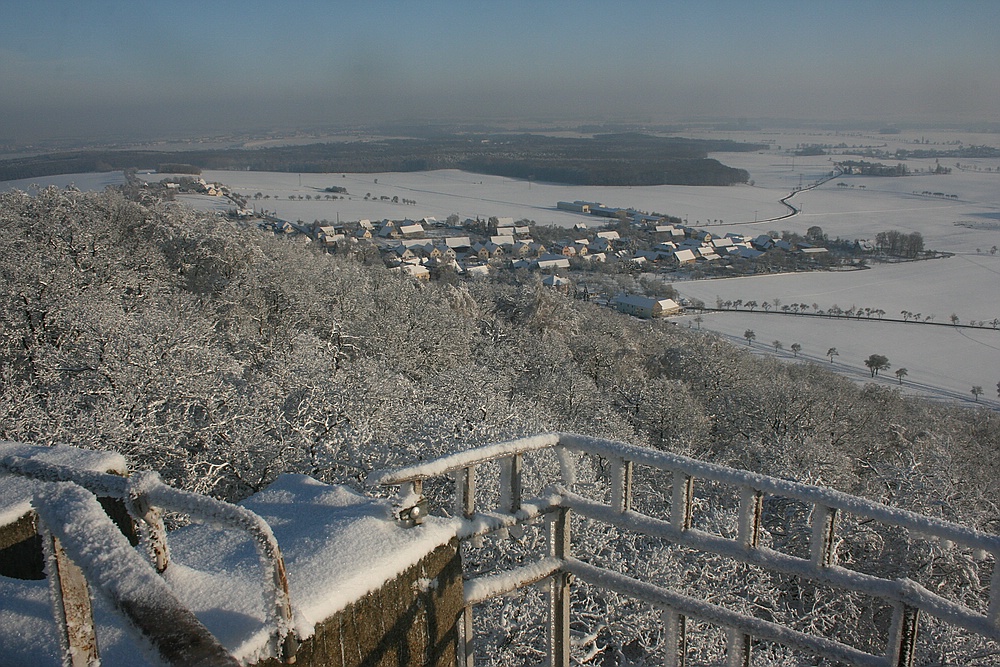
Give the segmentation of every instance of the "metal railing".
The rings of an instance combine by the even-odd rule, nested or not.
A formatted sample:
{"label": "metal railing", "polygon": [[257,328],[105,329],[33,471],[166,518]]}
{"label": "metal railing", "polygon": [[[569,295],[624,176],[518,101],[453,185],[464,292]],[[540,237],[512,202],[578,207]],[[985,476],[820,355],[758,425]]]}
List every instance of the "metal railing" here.
{"label": "metal railing", "polygon": [[[472,605],[543,579],[549,578],[549,651],[552,666],[569,665],[569,590],[571,577],[644,601],[665,610],[669,665],[685,664],[688,617],[728,628],[727,665],[750,665],[751,638],[769,641],[855,665],[896,667],[913,665],[920,614],[925,614],[994,641],[1000,641],[1000,537],[832,490],[724,467],[665,452],[572,434],[553,433],[476,448],[422,464],[372,475],[369,484],[406,486],[401,517],[418,507],[416,524],[427,509],[422,487],[426,479],[454,475],[456,513],[464,519],[458,537],[470,539],[546,516],[549,536],[547,554],[535,563],[467,581],[461,661],[467,667],[473,664]],[[722,556],[775,573],[794,576],[840,590],[873,596],[893,607],[886,649],[878,656],[829,638],[803,632],[747,615],[582,562],[572,556],[569,517],[571,512],[624,529],[663,538],[674,544]],[[837,559],[838,516],[847,513],[864,522],[876,522],[973,550],[976,559],[993,558],[993,570],[986,614],[936,594],[911,579],[888,579],[839,566]],[[762,506],[767,496],[796,500],[810,507],[811,523],[809,557],[804,559],[760,545]],[[734,488],[740,498],[735,539],[693,528],[693,490],[696,479]],[[633,475],[638,465],[672,474],[670,518],[666,521],[632,510]],[[575,457],[583,453],[609,462],[610,503],[596,502],[574,492]],[[536,498],[523,499],[522,469],[524,456],[551,449],[559,456],[560,476]],[[476,467],[495,461],[501,465],[499,506],[483,511],[476,509]]]}
{"label": "metal railing", "polygon": [[[241,530],[248,534],[255,544],[262,570],[264,595],[267,602],[267,623],[274,628],[271,634],[272,650],[287,664],[294,663],[298,642],[293,629],[292,610],[284,561],[278,544],[269,525],[256,514],[247,509],[198,494],[177,489],[164,484],[156,473],[148,472],[134,474],[128,478],[106,473],[93,472],[16,456],[9,456],[0,460],[0,470],[47,483],[69,483],[96,496],[120,499],[139,528],[140,540],[155,571],[162,574],[169,568],[170,555],[162,513],[168,511],[184,513],[196,521],[227,529]],[[35,502],[42,506],[35,508],[53,537],[65,542],[67,537],[44,520],[45,495],[36,494]],[[57,622],[66,617],[65,599],[56,599],[61,608],[56,610]],[[80,654],[82,650],[79,646],[64,646],[70,654]],[[141,627],[144,632],[156,632],[156,626]],[[94,626],[92,619],[76,625]],[[88,563],[79,563],[85,572],[89,571]],[[97,647],[92,638],[82,641]],[[78,557],[86,557],[82,551],[77,550]],[[174,664],[188,664],[183,660]]]}

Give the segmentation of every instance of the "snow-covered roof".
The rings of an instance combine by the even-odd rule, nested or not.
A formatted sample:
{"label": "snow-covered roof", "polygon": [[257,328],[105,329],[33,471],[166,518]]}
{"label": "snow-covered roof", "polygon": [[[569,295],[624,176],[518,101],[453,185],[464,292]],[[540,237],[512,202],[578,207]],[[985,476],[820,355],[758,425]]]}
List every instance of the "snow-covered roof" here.
{"label": "snow-covered roof", "polygon": [[677,261],[682,263],[694,261],[696,257],[693,250],[689,249],[682,249],[674,252],[674,256]]}

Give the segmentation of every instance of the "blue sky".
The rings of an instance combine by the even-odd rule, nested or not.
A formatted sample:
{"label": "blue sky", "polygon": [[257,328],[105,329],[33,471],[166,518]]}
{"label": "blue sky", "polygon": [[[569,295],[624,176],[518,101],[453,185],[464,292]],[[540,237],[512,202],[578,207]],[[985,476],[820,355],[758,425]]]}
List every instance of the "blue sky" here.
{"label": "blue sky", "polygon": [[898,122],[910,120],[1000,120],[1000,2],[719,1],[695,2],[378,2],[137,2],[37,0],[7,3],[0,26],[0,141],[94,134],[156,134],[311,124],[350,124],[375,120],[451,119],[675,120],[702,117],[771,117]]}

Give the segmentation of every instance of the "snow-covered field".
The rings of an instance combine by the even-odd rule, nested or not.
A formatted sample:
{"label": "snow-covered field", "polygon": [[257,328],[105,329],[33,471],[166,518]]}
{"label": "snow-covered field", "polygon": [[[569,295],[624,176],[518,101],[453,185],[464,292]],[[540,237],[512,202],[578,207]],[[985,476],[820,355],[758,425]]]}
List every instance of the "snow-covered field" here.
{"label": "snow-covered field", "polygon": [[[901,178],[845,177],[797,194],[793,201],[803,212],[789,219],[773,220],[788,211],[777,201],[800,185],[807,186],[833,169],[831,156],[791,157],[787,150],[798,144],[809,144],[948,149],[947,142],[999,145],[1000,136],[946,132],[892,135],[834,132],[772,132],[722,133],[726,138],[772,142],[768,151],[714,155],[725,164],[749,170],[754,185],[723,187],[585,187],[532,182],[454,171],[366,174],[306,174],[206,171],[205,180],[222,182],[250,198],[252,204],[294,221],[445,217],[453,213],[463,218],[503,216],[569,227],[577,223],[600,224],[600,219],[556,210],[556,201],[580,199],[674,215],[711,231],[759,233],[787,230],[800,233],[819,225],[829,237],[872,238],[877,232],[892,229],[923,234],[926,248],[955,254],[949,258],[872,268],[866,271],[765,276],[678,283],[679,292],[714,305],[716,298],[815,304],[821,309],[857,306],[884,310],[887,317],[898,317],[902,310],[934,316],[934,322],[948,322],[953,312],[963,322],[1000,318],[1000,252],[991,255],[990,248],[1000,245],[1000,159],[960,159],[964,169],[954,168],[956,160],[941,160],[954,171],[947,175],[930,175],[936,160],[909,160],[907,166],[918,174]],[[863,361],[871,353],[885,354],[893,365],[883,382],[896,384],[894,369],[908,368],[902,389],[972,403],[974,384],[984,387],[980,404],[1000,407],[996,399],[1000,370],[1000,331],[740,312],[705,315],[701,327],[735,337],[739,343],[747,327],[757,332],[754,350],[763,354],[772,340],[803,345],[800,357],[830,365],[823,355],[832,346],[841,352],[831,367],[869,381]],[[0,190],[50,184],[94,190],[121,181],[120,173],[63,176],[0,183]],[[226,209],[230,202],[220,198],[200,196],[182,199],[201,210]],[[341,200],[314,199],[330,186],[345,187],[350,194]],[[416,204],[391,203],[381,197],[415,200]],[[924,191],[941,192],[955,197],[919,195]],[[923,138],[935,144],[917,146],[912,141]]]}

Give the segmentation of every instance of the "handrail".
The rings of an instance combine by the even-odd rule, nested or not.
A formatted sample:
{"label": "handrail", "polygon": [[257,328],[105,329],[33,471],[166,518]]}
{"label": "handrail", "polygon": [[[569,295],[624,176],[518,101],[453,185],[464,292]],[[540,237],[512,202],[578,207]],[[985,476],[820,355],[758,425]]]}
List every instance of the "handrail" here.
{"label": "handrail", "polygon": [[264,575],[264,589],[268,604],[266,611],[268,624],[276,628],[272,638],[274,652],[289,664],[294,663],[298,642],[294,632],[293,615],[284,560],[279,546],[269,525],[260,517],[248,509],[198,494],[173,488],[165,484],[156,472],[141,472],[126,478],[106,473],[93,472],[16,456],[0,458],[0,470],[46,482],[71,482],[95,494],[122,500],[132,519],[144,528],[141,532],[150,559],[158,572],[165,572],[170,561],[165,529],[161,517],[161,509],[189,514],[194,520],[226,528],[241,530],[249,534],[255,545]]}
{"label": "handrail", "polygon": [[[569,556],[569,510],[632,531],[661,537],[672,542],[844,590],[868,594],[891,603],[895,608],[886,655],[877,657],[831,640],[795,636],[759,626],[781,643],[831,652],[857,664],[912,665],[919,611],[995,641],[1000,641],[1000,537],[957,524],[832,490],[709,463],[675,454],[572,433],[548,433],[467,450],[436,460],[372,475],[368,484],[405,485],[426,508],[422,493],[424,480],[454,473],[456,488],[456,513],[464,519],[460,537],[466,538],[504,529],[543,514],[550,516],[550,550],[537,567],[523,566],[510,572],[482,577],[467,585],[465,664],[471,664],[471,606],[489,597],[490,590],[507,591],[551,568],[553,560],[564,564],[549,576],[553,583],[550,598],[550,657],[553,665],[568,664],[568,573],[576,572],[598,580],[592,566],[583,567]],[[915,534],[972,549],[977,560],[992,556],[994,564],[987,614],[945,598],[908,579],[889,580],[838,566],[836,548],[837,521],[840,513],[908,530]],[[801,558],[758,545],[764,494],[796,500],[812,506],[809,558]],[[692,493],[696,478],[734,487],[740,497],[736,539],[692,529]],[[632,480],[636,464],[674,474],[670,520],[657,519],[632,510]],[[524,508],[520,476],[523,455],[552,448],[559,458],[561,482],[545,488],[545,501]],[[590,500],[573,492],[575,473],[571,453],[581,453],[609,460],[611,504]],[[485,512],[477,510],[475,500],[476,467],[490,461],[501,461],[501,506]],[[758,621],[750,617],[730,628],[745,628],[730,637],[730,653],[732,662],[749,660],[750,633]],[[671,614],[683,637],[684,612],[673,609]],[[734,613],[710,604],[715,610],[708,618],[727,618]],[[660,589],[652,596],[662,601],[668,593]],[[675,651],[674,664],[682,664]],[[780,642],[786,635],[794,641]]]}
{"label": "handrail", "polygon": [[133,548],[104,512],[92,493],[71,482],[42,482],[35,491],[32,504],[39,517],[52,567],[49,574],[59,582],[50,587],[53,593],[65,664],[94,664],[99,661],[97,644],[85,581],[98,588],[116,610],[138,629],[164,662],[181,667],[219,667],[240,665],[193,614],[181,603],[167,584]]}
{"label": "handrail", "polygon": [[770,494],[828,507],[958,543],[973,549],[981,549],[1000,556],[1000,536],[990,535],[965,526],[879,503],[831,489],[776,478],[706,462],[680,455],[576,434],[562,433],[558,444],[573,450],[607,457],[617,456],[645,465],[663,470],[681,471],[690,476],[740,487],[747,487]]}

